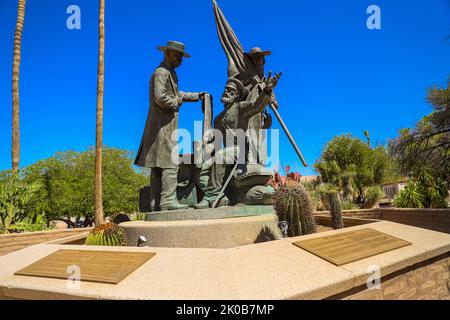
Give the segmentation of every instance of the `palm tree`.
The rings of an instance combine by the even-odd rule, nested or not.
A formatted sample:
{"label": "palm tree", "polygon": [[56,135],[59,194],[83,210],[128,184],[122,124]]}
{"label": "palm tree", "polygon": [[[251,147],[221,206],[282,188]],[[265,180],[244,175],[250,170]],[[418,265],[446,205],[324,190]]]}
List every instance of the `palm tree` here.
{"label": "palm tree", "polygon": [[96,139],[95,162],[95,221],[97,226],[103,223],[104,218],[103,207],[102,182],[102,143],[103,121],[103,106],[104,84],[104,46],[105,42],[104,27],[104,12],[105,0],[99,0],[99,41],[98,64],[97,102],[96,125]]}
{"label": "palm tree", "polygon": [[21,58],[21,51],[22,33],[24,24],[26,0],[18,0],[18,6],[17,19],[14,40],[13,68],[12,81],[12,96],[13,100],[12,113],[12,172],[14,173],[18,171],[20,158],[20,135],[19,116],[20,112],[19,91],[19,78]]}

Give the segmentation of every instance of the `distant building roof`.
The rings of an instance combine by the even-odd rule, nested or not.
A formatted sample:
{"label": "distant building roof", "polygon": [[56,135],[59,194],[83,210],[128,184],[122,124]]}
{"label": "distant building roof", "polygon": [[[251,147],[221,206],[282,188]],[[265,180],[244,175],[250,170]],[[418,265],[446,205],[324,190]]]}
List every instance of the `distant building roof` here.
{"label": "distant building roof", "polygon": [[317,175],[312,175],[308,176],[301,176],[301,180],[299,180],[303,183],[305,183],[316,182],[318,178],[318,176]]}

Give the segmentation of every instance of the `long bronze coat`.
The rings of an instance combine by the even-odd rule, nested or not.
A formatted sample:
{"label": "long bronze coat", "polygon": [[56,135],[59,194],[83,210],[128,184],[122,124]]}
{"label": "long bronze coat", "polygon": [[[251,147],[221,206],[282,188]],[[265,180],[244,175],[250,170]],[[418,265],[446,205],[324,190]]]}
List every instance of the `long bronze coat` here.
{"label": "long bronze coat", "polygon": [[181,95],[183,102],[191,102],[199,100],[199,94],[195,93],[183,92],[178,90],[178,79],[174,70],[163,61],[158,68],[154,71],[150,81],[150,107],[141,143],[135,160],[135,164],[142,167],[176,168],[179,164],[172,162],[171,157],[172,153],[178,156],[177,140],[172,140],[171,137],[173,132],[178,129],[178,114],[179,108],[177,96]]}

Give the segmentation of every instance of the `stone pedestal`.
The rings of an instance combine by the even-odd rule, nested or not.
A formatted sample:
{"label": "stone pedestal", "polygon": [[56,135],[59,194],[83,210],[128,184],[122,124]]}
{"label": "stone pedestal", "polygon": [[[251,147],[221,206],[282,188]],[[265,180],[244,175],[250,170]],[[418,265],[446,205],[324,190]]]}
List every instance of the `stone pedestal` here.
{"label": "stone pedestal", "polygon": [[283,238],[278,226],[278,219],[271,206],[236,206],[234,207],[224,207],[212,209],[165,211],[153,213],[147,213],[146,221],[133,221],[119,224],[125,231],[127,238],[127,242],[129,246],[137,245],[138,236],[144,236],[147,240],[146,246],[157,247],[209,248],[229,248],[254,243],[268,241]]}

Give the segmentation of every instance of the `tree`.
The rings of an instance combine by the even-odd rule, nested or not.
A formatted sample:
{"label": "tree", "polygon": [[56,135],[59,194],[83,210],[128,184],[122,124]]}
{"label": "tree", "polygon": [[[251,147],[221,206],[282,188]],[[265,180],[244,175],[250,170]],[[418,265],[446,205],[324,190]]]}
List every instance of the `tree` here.
{"label": "tree", "polygon": [[[68,151],[59,152],[50,158],[42,160],[23,169],[24,178],[29,184],[37,181],[43,186],[37,193],[30,205],[29,211],[39,214],[45,214],[48,220],[62,220],[72,227],[76,226],[76,222],[84,218],[84,226],[90,225],[95,214],[95,198],[94,194],[95,186],[94,178],[95,174],[94,164],[95,160],[95,148],[91,148],[83,152]],[[139,189],[148,184],[148,173],[134,168],[133,164],[134,156],[132,152],[115,148],[104,147],[102,156],[104,169],[103,176],[104,191],[103,189],[104,211],[107,216],[119,212],[125,212],[130,213],[138,211],[139,205]],[[71,220],[75,217],[75,222]]]}
{"label": "tree", "polygon": [[104,31],[104,12],[105,0],[99,0],[99,41],[98,64],[97,102],[96,125],[96,142],[95,165],[95,217],[96,225],[98,226],[103,223],[104,219],[103,203],[102,172],[102,145],[103,123],[103,107],[104,85],[104,44],[105,40]]}
{"label": "tree", "polygon": [[[401,172],[412,179],[409,190],[413,194],[417,191],[421,196],[420,206],[428,208],[438,208],[447,207],[448,189],[450,186],[450,82],[445,89],[436,87],[428,91],[427,100],[433,107],[433,111],[418,122],[415,127],[411,129],[407,128],[400,130],[400,136],[389,142],[389,151],[392,156],[398,160]],[[417,206],[418,201],[402,201],[400,197],[397,202],[401,205],[405,205],[405,203],[412,203]],[[403,197],[407,195],[405,190]]]}
{"label": "tree", "polygon": [[331,184],[337,187],[338,191],[343,195],[343,199],[348,201],[355,195],[355,203],[364,203],[367,197],[367,193],[371,187],[379,185],[388,181],[397,179],[395,172],[395,163],[389,156],[384,147],[380,146],[372,149],[368,144],[357,138],[353,138],[350,134],[344,134],[333,138],[326,146],[319,160],[315,163],[315,167],[320,175],[322,182]]}
{"label": "tree", "polygon": [[430,115],[426,116],[412,129],[407,128],[400,131],[400,136],[390,142],[390,153],[399,161],[402,172],[410,176],[417,176],[423,168],[430,168],[436,177],[440,177],[446,180],[450,183],[450,88],[449,83],[445,89],[439,88],[429,89],[427,98],[428,102],[432,104],[434,110]]}
{"label": "tree", "polygon": [[15,31],[14,42],[13,67],[12,80],[12,98],[13,104],[12,109],[12,173],[18,172],[20,159],[20,111],[19,88],[20,69],[21,59],[21,53],[22,33],[24,24],[26,0],[18,0],[18,4],[17,19]]}

